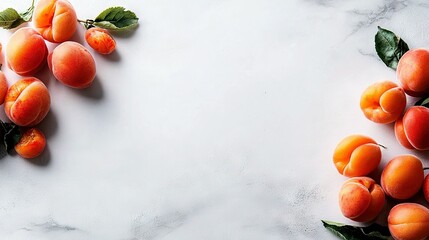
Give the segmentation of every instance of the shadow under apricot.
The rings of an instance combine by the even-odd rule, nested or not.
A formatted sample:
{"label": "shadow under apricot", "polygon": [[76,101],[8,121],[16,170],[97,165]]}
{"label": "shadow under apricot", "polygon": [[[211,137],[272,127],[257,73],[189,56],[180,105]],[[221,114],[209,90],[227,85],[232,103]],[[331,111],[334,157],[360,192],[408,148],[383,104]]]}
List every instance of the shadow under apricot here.
{"label": "shadow under apricot", "polygon": [[102,100],[104,97],[104,91],[99,78],[97,75],[90,86],[89,87],[82,89],[72,89],[76,94],[80,95],[89,99],[96,100]]}

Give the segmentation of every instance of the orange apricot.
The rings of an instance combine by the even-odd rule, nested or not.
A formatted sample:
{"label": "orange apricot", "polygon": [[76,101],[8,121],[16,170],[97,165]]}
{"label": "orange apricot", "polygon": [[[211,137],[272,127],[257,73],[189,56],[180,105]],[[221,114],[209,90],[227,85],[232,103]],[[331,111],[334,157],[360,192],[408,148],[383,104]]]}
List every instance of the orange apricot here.
{"label": "orange apricot", "polygon": [[115,50],[116,46],[116,42],[112,36],[111,36],[107,30],[98,27],[95,27],[88,29],[85,34],[85,38],[87,43],[96,51],[101,54],[109,54],[113,52]]}
{"label": "orange apricot", "polygon": [[18,154],[19,155],[24,158],[34,158],[38,156],[44,151],[46,144],[46,139],[44,135],[39,129],[35,128],[30,128],[24,132],[17,144],[14,146],[15,150]]}
{"label": "orange apricot", "polygon": [[89,87],[93,81],[95,77],[96,73],[96,68],[95,61],[91,54],[85,47],[78,43],[70,41],[66,41],[57,46],[48,56],[48,65],[56,79],[65,85],[70,87],[79,89]]}
{"label": "orange apricot", "polygon": [[394,206],[390,211],[388,217],[388,227],[391,234],[394,239],[399,240],[421,240],[426,239],[429,235],[429,209],[419,204],[415,203],[401,203]]}
{"label": "orange apricot", "polygon": [[381,150],[379,145],[372,139],[366,136],[360,135],[350,135],[340,141],[336,147],[334,151],[333,157],[333,161],[339,173],[345,176],[351,177],[364,176],[370,173],[375,170],[378,166],[381,160]]}
{"label": "orange apricot", "polygon": [[398,63],[397,70],[397,77],[406,93],[412,96],[416,97],[423,96],[429,94],[429,70],[427,67],[429,63],[429,52],[427,49],[419,48],[407,51],[400,59]]}
{"label": "orange apricot", "polygon": [[381,81],[383,82],[378,82],[371,85],[365,90],[361,96],[360,103],[360,107],[366,117],[373,122],[386,124],[387,123],[391,123],[398,119],[402,114],[406,106],[406,97],[403,89],[393,82],[389,81]]}
{"label": "orange apricot", "polygon": [[34,126],[42,121],[49,111],[50,107],[50,95],[48,90],[42,81],[34,77],[27,77],[29,78],[24,78],[18,81],[9,88],[6,94],[4,105],[5,112],[11,121],[20,126]]}
{"label": "orange apricot", "polygon": [[398,142],[403,146],[408,149],[416,149],[411,144],[406,136],[403,124],[403,118],[398,118],[400,119],[396,120],[394,127],[395,136]]}
{"label": "orange apricot", "polygon": [[72,5],[66,0],[39,0],[34,9],[33,18],[33,23],[36,30],[47,40],[51,42],[55,42],[60,43],[69,40],[74,34],[77,28],[77,18],[76,13]]}
{"label": "orange apricot", "polygon": [[398,200],[403,200],[408,199],[414,196],[420,189],[423,183],[424,177],[423,167],[422,163],[419,158],[413,155],[399,155],[390,160],[385,167],[382,172],[381,179],[381,185],[386,194],[391,197]]}
{"label": "orange apricot", "polygon": [[380,185],[376,184],[374,180],[368,177],[355,177],[349,179],[345,181],[341,188],[339,196],[339,203],[340,209],[343,215],[348,218],[358,222],[368,222],[374,220],[380,213],[384,206],[385,202],[385,195]]}
{"label": "orange apricot", "polygon": [[40,70],[46,63],[46,59],[48,54],[48,50],[45,42],[42,36],[37,32],[33,29],[29,27],[24,27],[17,30],[10,38],[6,46],[6,58],[8,66],[15,72],[20,75],[28,76],[33,74]]}
{"label": "orange apricot", "polygon": [[423,191],[424,198],[425,198],[428,203],[429,201],[429,174],[427,175],[426,176],[424,180],[422,189]]}
{"label": "orange apricot", "polygon": [[[409,107],[402,118],[402,128],[403,134],[401,133],[401,129],[394,129],[399,132],[396,134],[399,135],[399,142],[405,146],[406,146],[405,138],[412,147],[418,150],[429,150],[429,138],[428,140],[429,132],[429,125],[427,124],[429,121],[429,108],[421,106],[413,106]],[[400,128],[400,126],[397,127]]]}
{"label": "orange apricot", "polygon": [[8,83],[4,73],[1,70],[0,72],[0,105],[4,103],[5,98],[8,88]]}

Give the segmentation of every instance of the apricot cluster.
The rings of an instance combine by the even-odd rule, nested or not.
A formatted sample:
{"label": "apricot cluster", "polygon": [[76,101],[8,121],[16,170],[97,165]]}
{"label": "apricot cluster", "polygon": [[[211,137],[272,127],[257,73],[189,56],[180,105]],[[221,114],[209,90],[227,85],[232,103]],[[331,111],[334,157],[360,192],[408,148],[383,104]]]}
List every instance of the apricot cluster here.
{"label": "apricot cluster", "polygon": [[[340,174],[351,178],[344,182],[339,193],[339,204],[342,214],[349,219],[359,222],[369,222],[375,220],[380,214],[388,199],[393,199],[397,204],[390,210],[387,220],[390,233],[394,239],[426,239],[429,235],[429,209],[418,203],[410,202],[413,197],[422,192],[425,199],[429,202],[429,174],[425,178],[423,163],[416,155],[406,154],[393,157],[382,170],[379,184],[369,176],[376,171],[382,159],[382,151],[384,147],[368,136],[360,135],[349,135],[339,142],[334,151],[333,158],[334,165]],[[399,143],[407,149],[422,150],[429,150],[429,108],[422,106],[411,106],[407,108],[407,94],[411,100],[412,97],[429,97],[429,50],[423,49],[413,49],[404,54],[397,64],[397,77],[400,84],[387,80],[373,83],[363,91],[360,101],[360,108],[367,119],[379,124],[387,124],[394,123],[395,136]]]}
{"label": "apricot cluster", "polygon": [[[19,28],[11,36],[5,47],[5,59],[7,66],[22,78],[9,87],[5,75],[0,70],[0,104],[4,104],[4,109],[7,117],[15,124],[26,130],[15,146],[16,153],[25,158],[33,158],[39,156],[45,148],[46,140],[42,132],[35,127],[46,117],[50,109],[51,100],[49,91],[44,82],[33,76],[47,65],[55,78],[60,82],[68,87],[80,89],[90,87],[96,75],[96,64],[91,52],[82,45],[71,40],[77,30],[78,22],[75,10],[70,2],[66,0],[40,0],[35,4],[32,20],[32,26]],[[92,28],[86,31],[85,39],[90,46],[102,54],[108,54],[115,50],[116,42],[106,30],[98,28]],[[54,49],[49,53],[46,42],[54,43]]]}

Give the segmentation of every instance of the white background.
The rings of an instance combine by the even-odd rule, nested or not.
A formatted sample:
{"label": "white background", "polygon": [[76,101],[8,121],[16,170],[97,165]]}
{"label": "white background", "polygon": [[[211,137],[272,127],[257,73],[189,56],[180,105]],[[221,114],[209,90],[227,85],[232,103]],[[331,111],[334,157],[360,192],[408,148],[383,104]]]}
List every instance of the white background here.
{"label": "white background", "polygon": [[[411,47],[428,47],[428,17],[426,1],[372,1],[306,0],[193,0],[95,1],[71,0],[80,19],[94,18],[107,7],[120,5],[135,12],[140,18],[139,27],[131,32],[116,34],[117,51],[109,56],[101,56],[92,50],[97,66],[97,76],[93,86],[84,90],[71,89],[54,80],[47,67],[36,75],[48,85],[52,100],[50,113],[39,126],[47,136],[48,146],[43,155],[32,162],[13,154],[0,158],[0,238],[5,239],[101,239],[105,240],[176,239],[335,239],[322,225],[320,219],[349,223],[354,223],[343,217],[338,208],[338,190],[346,178],[337,173],[332,162],[333,149],[342,138],[353,133],[366,134],[385,146],[381,168],[392,156],[410,152],[397,144],[391,125],[379,125],[366,120],[359,108],[360,93],[372,82],[388,79],[396,81],[395,72],[384,65],[376,56],[373,42],[378,24],[402,35]],[[13,7],[20,11],[26,10],[31,1],[0,1],[0,9]],[[21,78],[4,65],[3,69],[10,84]],[[13,31],[0,30],[0,40],[4,47]],[[84,27],[80,26],[73,39],[84,44]],[[57,45],[48,43],[50,51]],[[428,154],[416,153],[425,159]],[[377,220],[383,223],[385,215]]]}

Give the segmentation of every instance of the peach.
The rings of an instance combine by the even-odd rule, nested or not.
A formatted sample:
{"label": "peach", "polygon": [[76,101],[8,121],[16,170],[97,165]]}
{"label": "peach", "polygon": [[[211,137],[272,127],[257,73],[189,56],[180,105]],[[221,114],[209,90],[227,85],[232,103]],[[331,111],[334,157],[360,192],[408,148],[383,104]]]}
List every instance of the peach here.
{"label": "peach", "polygon": [[52,53],[49,54],[48,59],[48,65],[56,79],[65,85],[70,87],[79,89],[89,87],[93,81],[95,77],[96,73],[96,68],[95,61],[91,54],[85,47],[78,43],[69,41],[65,41],[67,42],[62,43],[55,48]]}
{"label": "peach", "polygon": [[429,52],[427,49],[419,48],[407,51],[400,59],[398,63],[397,70],[397,77],[406,93],[411,96],[417,97],[422,96],[429,94],[429,69],[426,67],[429,63]]}
{"label": "peach", "polygon": [[398,119],[403,113],[406,106],[406,97],[403,89],[393,82],[389,81],[381,81],[383,82],[378,82],[371,85],[365,90],[361,96],[360,103],[360,107],[366,117],[373,122],[386,124],[387,123],[391,123]]}
{"label": "peach", "polygon": [[9,88],[6,95],[4,106],[5,112],[11,121],[20,126],[33,126],[42,121],[47,114],[50,108],[50,95],[48,90],[42,81],[34,77],[27,77],[29,78],[24,78],[18,81]]}
{"label": "peach", "polygon": [[365,176],[375,170],[378,166],[381,160],[381,150],[379,145],[372,139],[366,136],[362,135],[351,135],[339,141],[341,142],[336,146],[333,156],[333,161],[339,173],[349,177]]}
{"label": "peach", "polygon": [[415,203],[402,203],[398,204],[391,209],[388,216],[388,227],[391,234],[394,239],[399,240],[421,240],[426,239],[429,235],[429,209],[419,204]]}
{"label": "peach", "polygon": [[15,72],[20,75],[28,76],[33,74],[40,70],[45,64],[48,53],[48,50],[45,42],[42,36],[37,32],[33,29],[28,27],[24,27],[17,30],[10,38],[6,46],[6,60],[10,68]]}
{"label": "peach", "polygon": [[72,5],[66,0],[40,0],[36,5],[34,9],[33,18],[33,24],[36,30],[47,40],[51,42],[61,43],[70,39],[74,34],[77,28],[77,18],[76,13]]}
{"label": "peach", "polygon": [[403,200],[408,199],[414,196],[420,189],[423,183],[424,175],[422,163],[419,158],[413,155],[400,155],[390,160],[385,167],[382,172],[381,179],[381,185],[387,195],[395,199],[399,200]]}
{"label": "peach", "polygon": [[107,30],[98,27],[95,27],[88,29],[85,34],[85,39],[88,44],[96,51],[101,54],[108,54],[112,53],[115,49],[116,45],[116,41],[114,39],[109,33]]}
{"label": "peach", "polygon": [[8,83],[4,73],[1,70],[0,72],[0,105],[4,103],[4,101],[8,88]]}
{"label": "peach", "polygon": [[429,109],[425,107],[421,106],[411,106],[405,113],[401,121],[396,124],[395,129],[395,134],[398,141],[404,146],[408,148],[412,147],[418,150],[429,150],[429,125],[427,124],[429,121]]}
{"label": "peach", "polygon": [[44,135],[39,129],[35,128],[30,128],[24,132],[22,136],[18,142],[15,146],[15,150],[18,154],[19,155],[24,158],[34,158],[38,156],[44,151],[46,144],[46,139]]}
{"label": "peach", "polygon": [[368,222],[374,220],[380,213],[384,206],[385,202],[385,194],[380,186],[381,185],[376,184],[374,180],[368,177],[356,177],[349,179],[342,185],[339,196],[339,203],[340,209],[343,215],[348,218],[358,222]]}

